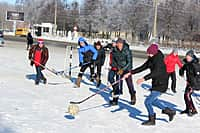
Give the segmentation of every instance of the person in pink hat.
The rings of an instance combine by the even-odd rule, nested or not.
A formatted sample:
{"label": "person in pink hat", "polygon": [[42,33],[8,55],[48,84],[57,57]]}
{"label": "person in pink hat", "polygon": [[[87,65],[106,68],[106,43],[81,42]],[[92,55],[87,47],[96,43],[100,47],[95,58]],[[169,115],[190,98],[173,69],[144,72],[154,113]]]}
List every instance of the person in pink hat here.
{"label": "person in pink hat", "polygon": [[161,94],[166,92],[168,87],[168,83],[167,78],[168,80],[168,75],[166,70],[166,66],[164,62],[164,56],[162,52],[159,49],[157,44],[151,44],[147,50],[148,59],[147,60],[144,64],[139,67],[135,69],[130,71],[129,73],[124,76],[124,79],[132,75],[130,74],[135,74],[139,73],[148,69],[150,69],[150,73],[145,76],[144,77],[137,80],[137,84],[141,84],[143,82],[151,79],[152,81],[152,86],[150,95],[146,98],[144,103],[146,108],[148,112],[149,120],[146,121],[141,124],[144,125],[155,125],[156,115],[156,114],[153,109],[153,106],[155,106],[161,109],[163,114],[167,114],[169,117],[169,121],[172,121],[176,112],[168,107],[165,103],[159,100],[158,97],[162,95]]}

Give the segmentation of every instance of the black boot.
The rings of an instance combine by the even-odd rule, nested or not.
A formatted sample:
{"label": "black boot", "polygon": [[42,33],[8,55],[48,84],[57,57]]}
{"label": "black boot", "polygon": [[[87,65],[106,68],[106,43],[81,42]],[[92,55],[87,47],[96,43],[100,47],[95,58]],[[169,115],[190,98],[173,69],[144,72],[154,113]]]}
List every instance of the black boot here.
{"label": "black boot", "polygon": [[114,97],[113,100],[110,101],[110,105],[113,106],[119,105],[118,104],[118,97]]}
{"label": "black boot", "polygon": [[47,79],[44,77],[43,79],[43,83],[46,84],[47,83]]}
{"label": "black boot", "polygon": [[188,114],[189,112],[188,108],[187,110],[186,108],[183,112],[182,110],[180,114]]}
{"label": "black boot", "polygon": [[167,114],[169,117],[169,121],[172,121],[175,115],[176,115],[176,111],[172,110],[168,108],[167,108],[163,110],[162,111],[163,114]]}
{"label": "black boot", "polygon": [[133,105],[137,104],[136,103],[136,94],[132,94],[134,95],[131,95],[131,100],[130,104]]}
{"label": "black boot", "polygon": [[101,84],[101,81],[99,77],[97,77],[96,80],[96,87],[99,88]]}
{"label": "black boot", "polygon": [[172,92],[175,93],[177,92],[176,89],[172,89]]}
{"label": "black boot", "polygon": [[188,116],[192,117],[194,115],[199,113],[196,111],[196,109],[192,110],[189,110],[188,112]]}
{"label": "black boot", "polygon": [[149,116],[149,120],[142,123],[142,125],[148,126],[157,124],[155,122],[156,118],[156,114],[155,114],[151,116]]}
{"label": "black boot", "polygon": [[39,85],[39,81],[35,81],[35,85]]}

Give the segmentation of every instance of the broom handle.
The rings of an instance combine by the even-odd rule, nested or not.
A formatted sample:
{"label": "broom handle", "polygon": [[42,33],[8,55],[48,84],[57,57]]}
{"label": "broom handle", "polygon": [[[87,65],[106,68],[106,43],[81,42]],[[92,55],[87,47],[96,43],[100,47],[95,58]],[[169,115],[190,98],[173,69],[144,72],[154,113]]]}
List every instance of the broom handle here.
{"label": "broom handle", "polygon": [[41,64],[33,59],[29,59],[32,61],[40,65],[40,66],[53,73],[56,75],[57,75],[55,71],[54,70],[47,67]]}
{"label": "broom handle", "polygon": [[106,87],[100,90],[93,94],[82,100],[78,102],[72,102],[71,100],[70,104],[80,104],[84,102],[98,94],[106,90],[112,86],[118,83],[122,80],[124,79],[124,77],[118,80]]}

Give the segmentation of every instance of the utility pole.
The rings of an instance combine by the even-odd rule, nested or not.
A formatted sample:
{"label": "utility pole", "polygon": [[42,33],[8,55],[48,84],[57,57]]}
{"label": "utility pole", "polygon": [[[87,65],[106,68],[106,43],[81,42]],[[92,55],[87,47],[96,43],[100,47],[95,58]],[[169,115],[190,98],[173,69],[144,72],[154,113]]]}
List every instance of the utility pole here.
{"label": "utility pole", "polygon": [[57,28],[57,0],[55,0],[55,10],[54,23],[54,31],[56,34]]}
{"label": "utility pole", "polygon": [[158,0],[154,0],[154,19],[153,32],[153,37],[156,38],[157,36],[157,16],[158,4]]}

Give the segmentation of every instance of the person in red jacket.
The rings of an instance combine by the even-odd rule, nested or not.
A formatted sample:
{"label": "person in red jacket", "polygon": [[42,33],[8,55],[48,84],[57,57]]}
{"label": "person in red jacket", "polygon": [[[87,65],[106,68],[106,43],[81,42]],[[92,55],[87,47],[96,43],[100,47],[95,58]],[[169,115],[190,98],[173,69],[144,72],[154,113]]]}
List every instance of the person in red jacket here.
{"label": "person in red jacket", "polygon": [[31,65],[32,67],[34,63],[35,64],[36,72],[37,72],[36,77],[35,84],[38,85],[41,80],[42,80],[45,85],[47,81],[42,72],[42,70],[43,70],[46,63],[49,57],[48,50],[48,49],[46,46],[45,48],[44,41],[43,39],[38,39],[38,43],[37,45],[33,45],[30,50],[29,53],[29,60],[31,60]]}
{"label": "person in red jacket", "polygon": [[173,49],[172,53],[167,56],[166,57],[164,61],[165,61],[167,71],[168,75],[168,82],[170,77],[171,77],[172,82],[171,86],[171,90],[175,93],[176,93],[176,75],[175,68],[176,64],[180,67],[178,68],[182,68],[183,66],[182,62],[180,60],[178,55],[178,51],[177,49]]}

